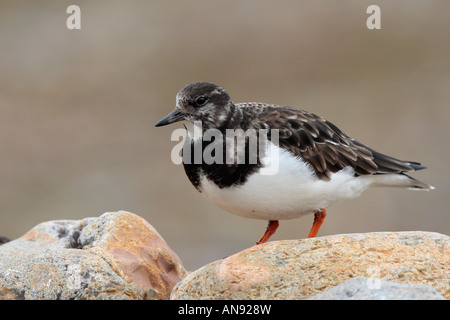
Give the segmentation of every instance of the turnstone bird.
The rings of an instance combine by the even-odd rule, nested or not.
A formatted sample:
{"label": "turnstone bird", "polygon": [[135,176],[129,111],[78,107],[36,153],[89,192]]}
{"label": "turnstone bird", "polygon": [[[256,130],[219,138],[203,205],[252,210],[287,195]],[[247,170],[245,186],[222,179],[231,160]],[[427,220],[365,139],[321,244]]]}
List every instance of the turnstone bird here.
{"label": "turnstone bird", "polygon": [[[294,219],[307,214],[314,214],[314,221],[308,237],[315,237],[326,216],[326,208],[343,200],[357,197],[368,188],[374,186],[402,187],[417,190],[430,190],[435,188],[406,175],[406,172],[425,169],[420,163],[399,160],[378,152],[348,136],[332,123],[321,117],[303,110],[271,104],[250,102],[246,103],[233,103],[229,95],[221,86],[208,82],[196,82],[183,87],[176,97],[176,108],[154,126],[159,127],[180,121],[184,123],[187,133],[183,149],[183,165],[188,178],[197,190],[214,204],[231,213],[249,218],[269,220],[266,231],[256,244],[265,243],[275,232],[279,224],[278,220]],[[244,161],[236,161],[236,151],[240,142],[228,144],[223,142],[231,140],[206,137],[206,132],[222,133],[226,137],[230,130],[246,132],[253,128],[258,140],[262,139],[260,132],[268,132],[266,142],[265,152],[258,152],[252,162],[250,146],[251,138],[249,134],[243,141]],[[235,148],[230,152],[232,161],[211,161],[204,158],[194,159],[195,150],[205,151],[214,149],[213,158],[221,152],[228,155],[229,148]],[[270,165],[276,154],[278,168],[272,173],[262,172]],[[223,148],[212,148],[213,144],[222,140]]]}

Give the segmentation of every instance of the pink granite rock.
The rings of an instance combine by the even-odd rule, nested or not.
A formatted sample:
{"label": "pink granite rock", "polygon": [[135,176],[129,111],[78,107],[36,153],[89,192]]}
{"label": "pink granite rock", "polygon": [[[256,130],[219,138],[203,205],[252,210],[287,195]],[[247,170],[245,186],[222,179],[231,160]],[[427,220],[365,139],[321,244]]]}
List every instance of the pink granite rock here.
{"label": "pink granite rock", "polygon": [[174,285],[182,279],[187,273],[178,257],[154,228],[142,218],[129,212],[121,211],[106,213],[97,218],[88,218],[77,221],[67,220],[45,222],[38,225],[23,236],[0,246],[0,299],[167,299]]}
{"label": "pink granite rock", "polygon": [[193,272],[181,281],[172,292],[171,299],[307,299],[354,277],[365,277],[369,279],[368,285],[375,285],[382,279],[396,282],[431,286],[446,298],[450,299],[450,236],[429,232],[380,232],[382,233],[348,234],[297,240],[275,241],[249,248],[224,259],[209,264]]}

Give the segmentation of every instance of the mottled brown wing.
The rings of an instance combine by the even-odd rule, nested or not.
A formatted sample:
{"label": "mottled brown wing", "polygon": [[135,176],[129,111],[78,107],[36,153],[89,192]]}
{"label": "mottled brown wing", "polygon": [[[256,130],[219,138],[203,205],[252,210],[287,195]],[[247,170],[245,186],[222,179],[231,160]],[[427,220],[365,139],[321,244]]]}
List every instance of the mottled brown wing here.
{"label": "mottled brown wing", "polygon": [[279,129],[279,146],[300,157],[309,164],[319,178],[323,180],[329,180],[331,174],[349,166],[353,168],[356,176],[389,173],[399,173],[426,168],[417,163],[402,161],[379,153],[346,135],[332,123],[321,117],[305,111],[288,107],[258,103],[241,104],[249,112],[258,114],[258,118],[251,123],[254,128],[262,128]]}

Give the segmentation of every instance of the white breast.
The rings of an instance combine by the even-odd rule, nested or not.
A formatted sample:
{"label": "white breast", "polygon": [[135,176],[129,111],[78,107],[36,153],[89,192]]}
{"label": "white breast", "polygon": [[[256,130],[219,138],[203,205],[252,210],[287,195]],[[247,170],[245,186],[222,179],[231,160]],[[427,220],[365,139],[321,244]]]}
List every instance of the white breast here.
{"label": "white breast", "polygon": [[244,185],[221,189],[205,177],[201,181],[201,191],[203,195],[216,205],[231,213],[250,218],[272,220],[293,219],[303,215],[312,213],[321,208],[326,208],[333,204],[345,199],[357,197],[371,185],[372,181],[363,177],[354,178],[352,168],[346,168],[332,175],[330,181],[324,181],[317,178],[309,165],[290,153],[270,143],[270,159],[265,159],[264,163],[270,163],[270,160],[275,159],[278,151],[278,170],[267,169],[257,172],[249,177]]}

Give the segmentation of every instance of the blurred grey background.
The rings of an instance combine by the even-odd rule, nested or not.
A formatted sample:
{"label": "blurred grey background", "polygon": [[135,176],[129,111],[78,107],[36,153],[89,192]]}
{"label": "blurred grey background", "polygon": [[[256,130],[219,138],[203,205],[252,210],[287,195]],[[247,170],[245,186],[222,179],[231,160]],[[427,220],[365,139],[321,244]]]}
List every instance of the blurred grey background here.
{"label": "blurred grey background", "polygon": [[[171,164],[170,151],[177,142],[170,141],[171,132],[181,125],[157,128],[153,125],[174,108],[177,90],[192,81],[207,80],[223,85],[235,102],[258,101],[299,107],[327,118],[353,137],[381,152],[406,160],[418,161],[429,168],[412,175],[436,187],[432,193],[393,189],[371,189],[358,198],[331,207],[319,235],[377,231],[423,230],[450,234],[449,194],[450,78],[449,1],[348,1],[259,1],[253,0],[214,1],[136,1],[101,0],[91,1],[20,1],[1,0],[0,9],[0,235],[15,239],[40,222],[57,219],[77,219],[123,209],[142,216],[157,229],[190,270],[254,245],[266,228],[266,221],[246,219],[229,214],[207,202],[189,183],[182,167]],[[307,236],[314,217],[308,217],[282,222],[273,240],[302,238]],[[81,7],[81,30],[68,31],[66,9],[72,3]],[[381,6],[381,30],[368,30],[366,9],[371,3]]]}

